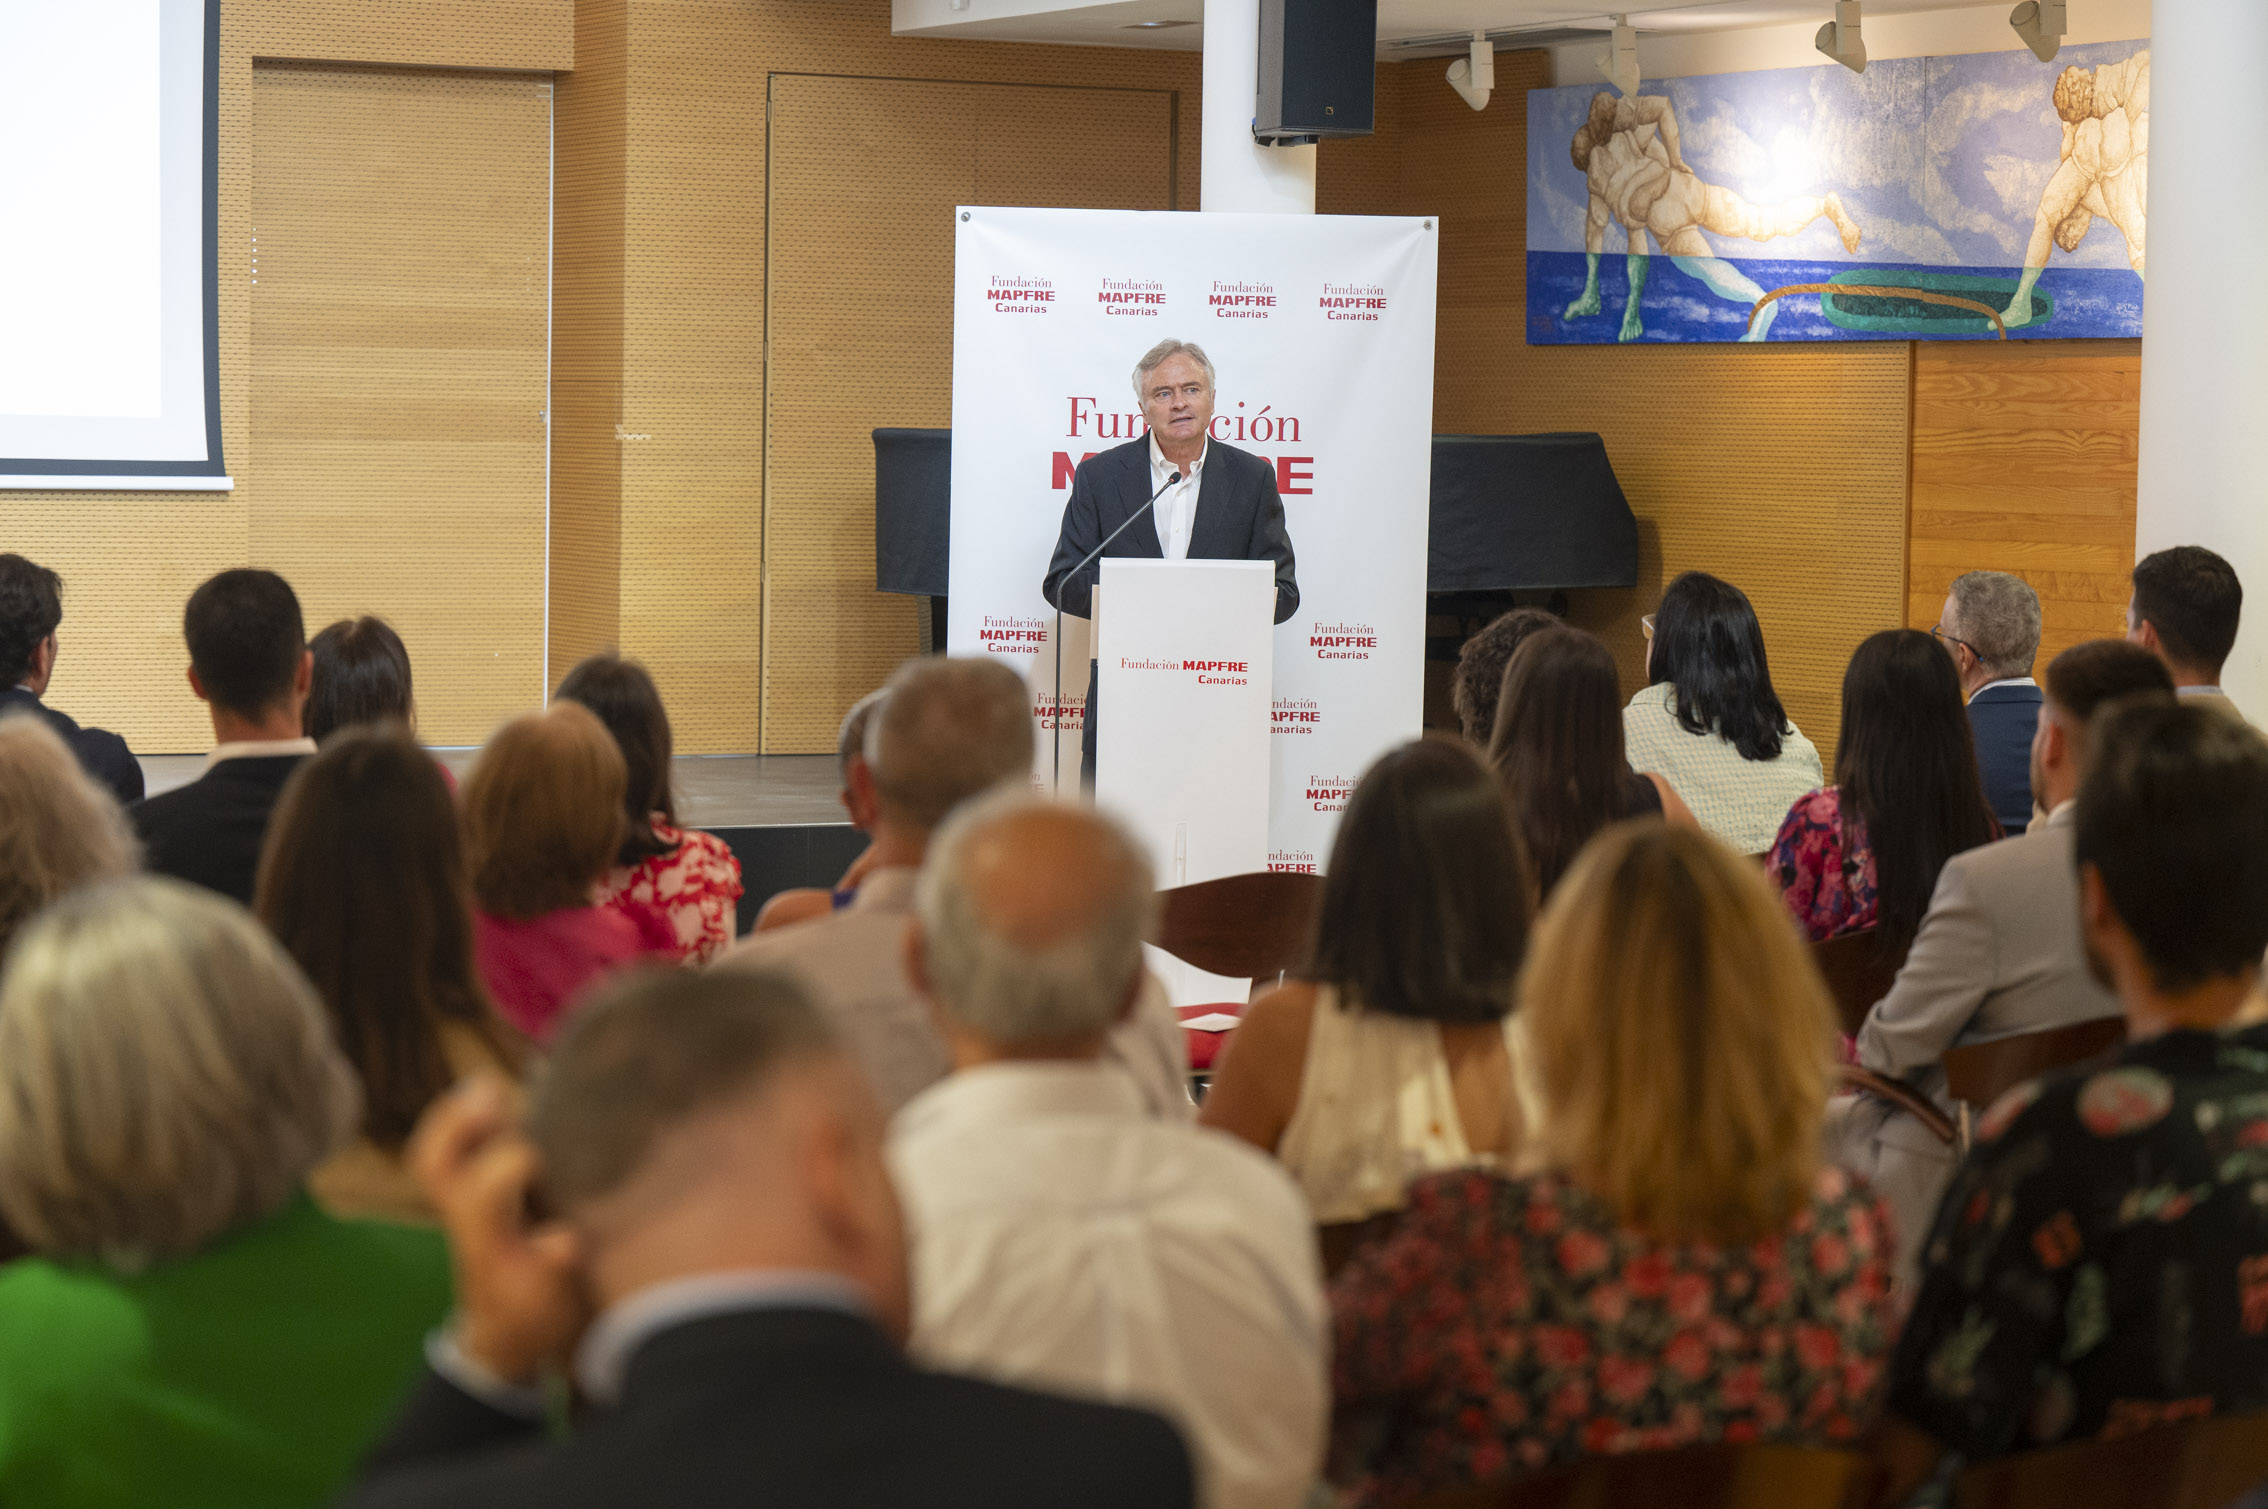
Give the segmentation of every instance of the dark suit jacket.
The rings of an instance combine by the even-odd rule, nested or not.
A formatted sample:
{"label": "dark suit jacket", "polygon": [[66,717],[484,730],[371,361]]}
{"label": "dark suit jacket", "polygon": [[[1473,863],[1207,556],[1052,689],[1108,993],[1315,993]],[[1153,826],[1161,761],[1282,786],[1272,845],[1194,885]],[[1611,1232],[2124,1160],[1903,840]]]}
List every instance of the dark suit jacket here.
{"label": "dark suit jacket", "polygon": [[2036,686],[1988,686],[1967,704],[1982,781],[1988,804],[2010,838],[2024,833],[2029,823],[2033,804],[2030,782],[2030,754],[2043,694]]}
{"label": "dark suit jacket", "polygon": [[490,1409],[431,1373],[372,1457],[344,1509],[755,1509],[906,1509],[966,1505],[994,1509],[1185,1509],[1193,1500],[1190,1461],[1174,1429],[1156,1415],[916,1370],[871,1324],[846,1314],[813,1308],[742,1311],[686,1322],[643,1343],[631,1357],[619,1406],[594,1413],[568,1441],[548,1441],[540,1428]]}
{"label": "dark suit jacket", "polygon": [[39,697],[20,687],[0,690],[0,715],[20,709],[34,711],[43,718],[67,744],[88,774],[109,788],[122,804],[140,801],[144,792],[144,777],[140,766],[121,737],[105,730],[82,727],[65,714],[45,706]]}
{"label": "dark suit jacket", "polygon": [[[1189,559],[1272,560],[1276,563],[1275,623],[1288,621],[1300,604],[1294,557],[1273,467],[1264,459],[1213,440],[1205,456],[1188,552]],[[1148,500],[1153,490],[1149,464],[1150,438],[1146,435],[1083,461],[1076,470],[1053,558],[1042,585],[1043,597],[1054,606],[1060,584],[1065,613],[1090,617],[1090,594],[1099,579],[1099,559],[1073,578],[1070,569]],[[1105,557],[1161,559],[1162,555],[1153,514],[1132,525],[1110,545]]]}
{"label": "dark suit jacket", "polygon": [[305,756],[297,754],[234,758],[220,762],[194,782],[136,803],[129,811],[143,844],[147,870],[198,884],[249,905],[269,819],[288,778]]}

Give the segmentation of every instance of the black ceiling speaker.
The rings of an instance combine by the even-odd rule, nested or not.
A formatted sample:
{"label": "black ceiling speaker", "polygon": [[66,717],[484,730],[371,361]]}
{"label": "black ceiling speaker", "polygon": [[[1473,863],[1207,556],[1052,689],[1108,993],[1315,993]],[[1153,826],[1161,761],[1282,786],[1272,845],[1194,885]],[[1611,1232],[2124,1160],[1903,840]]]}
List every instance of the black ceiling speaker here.
{"label": "black ceiling speaker", "polygon": [[1258,78],[1254,139],[1277,146],[1311,142],[1323,137],[1368,135],[1374,132],[1374,68],[1377,28],[1377,0],[1261,0]]}

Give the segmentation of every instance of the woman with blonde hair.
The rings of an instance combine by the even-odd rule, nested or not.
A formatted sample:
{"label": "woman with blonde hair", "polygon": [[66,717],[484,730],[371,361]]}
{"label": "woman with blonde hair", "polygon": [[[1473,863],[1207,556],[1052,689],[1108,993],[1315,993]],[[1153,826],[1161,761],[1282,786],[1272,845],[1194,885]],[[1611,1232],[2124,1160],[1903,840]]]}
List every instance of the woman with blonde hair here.
{"label": "woman with blonde hair", "polygon": [[0,718],[0,955],[4,955],[15,932],[44,906],[85,883],[130,874],[138,865],[138,848],[127,819],[111,793],[88,777],[72,752],[48,724],[33,715]]}
{"label": "woman with blonde hair", "polygon": [[1541,918],[1522,978],[1520,1007],[1540,1100],[1540,1171],[1515,1179],[1480,1170],[1440,1175],[1413,1186],[1408,1212],[1390,1237],[1359,1255],[1333,1284],[1335,1397],[1333,1472],[1364,1504],[1532,1470],[1578,1455],[1726,1442],[1849,1443],[1870,1423],[1892,1330],[1887,1213],[1819,1157],[1835,1021],[1822,984],[1758,867],[1697,831],[1635,821],[1606,830],[1573,865]]}
{"label": "woman with blonde hair", "polygon": [[0,1503],[127,1508],[146,1505],[281,1509],[330,1501],[420,1373],[424,1338],[450,1310],[448,1255],[437,1232],[333,1219],[305,1195],[305,1176],[353,1126],[357,1087],[312,990],[280,946],[235,903],[179,882],[136,877],[82,890],[59,901],[21,932],[0,979],[0,1215],[36,1254],[0,1267]]}
{"label": "woman with blonde hair", "polygon": [[613,866],[625,833],[626,763],[614,738],[597,716],[576,701],[560,700],[543,711],[514,719],[491,737],[463,785],[461,806],[467,864],[474,903],[476,960],[483,980],[502,1017],[539,1043],[547,1040],[559,1017],[581,992],[599,979],[649,953],[675,953],[675,937],[658,913],[628,914],[602,904],[599,886]]}

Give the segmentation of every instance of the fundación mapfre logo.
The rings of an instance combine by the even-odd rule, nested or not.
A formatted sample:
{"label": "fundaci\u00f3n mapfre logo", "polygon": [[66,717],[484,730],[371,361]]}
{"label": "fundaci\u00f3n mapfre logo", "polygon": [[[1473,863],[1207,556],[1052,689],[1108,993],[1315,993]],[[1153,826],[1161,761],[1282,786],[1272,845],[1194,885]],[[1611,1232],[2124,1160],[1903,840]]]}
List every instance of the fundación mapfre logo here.
{"label": "fundaci\u00f3n mapfre logo", "polygon": [[1365,661],[1371,658],[1377,646],[1377,632],[1374,626],[1358,623],[1315,624],[1310,631],[1309,647],[1319,661]]}
{"label": "fundaci\u00f3n mapfre logo", "polygon": [[1157,280],[1136,278],[1116,279],[1102,278],[1095,299],[1107,317],[1157,317],[1163,313],[1167,300],[1165,285]]}
{"label": "fundaci\u00f3n mapfre logo", "polygon": [[1206,305],[1213,318],[1264,320],[1271,318],[1278,302],[1275,286],[1265,282],[1236,280],[1226,281],[1216,280],[1211,283]]}
{"label": "fundaci\u00f3n mapfre logo", "polygon": [[1272,732],[1284,735],[1306,735],[1314,733],[1321,724],[1322,714],[1318,704],[1311,699],[1279,698],[1272,702]]}
{"label": "fundaci\u00f3n mapfre logo", "polygon": [[1376,322],[1388,308],[1388,298],[1382,286],[1365,283],[1338,283],[1324,282],[1317,304],[1328,321]]}
{"label": "fundaci\u00f3n mapfre logo", "polygon": [[1311,775],[1304,785],[1304,798],[1315,812],[1338,812],[1344,810],[1355,784],[1344,776],[1323,776]]}
{"label": "fundaci\u00f3n mapfre logo", "polygon": [[1271,850],[1266,867],[1271,872],[1310,874],[1318,873],[1319,867],[1315,853],[1302,849]]}
{"label": "fundaci\u00f3n mapfre logo", "polygon": [[1050,280],[1039,277],[1015,277],[995,274],[991,277],[986,296],[994,312],[1013,315],[1046,315],[1056,301],[1055,287]]}
{"label": "fundaci\u00f3n mapfre logo", "polygon": [[1032,714],[1042,732],[1060,729],[1078,732],[1084,732],[1084,698],[1066,694],[1059,701],[1051,690],[1043,690],[1034,694]]}
{"label": "fundaci\u00f3n mapfre logo", "polygon": [[984,615],[981,621],[979,634],[980,646],[990,654],[1038,655],[1046,640],[1047,624],[1045,618],[1008,615]]}
{"label": "fundaci\u00f3n mapfre logo", "polygon": [[1153,657],[1139,658],[1120,657],[1116,663],[1121,670],[1171,672],[1193,675],[1200,685],[1243,686],[1250,684],[1249,662],[1243,661]]}

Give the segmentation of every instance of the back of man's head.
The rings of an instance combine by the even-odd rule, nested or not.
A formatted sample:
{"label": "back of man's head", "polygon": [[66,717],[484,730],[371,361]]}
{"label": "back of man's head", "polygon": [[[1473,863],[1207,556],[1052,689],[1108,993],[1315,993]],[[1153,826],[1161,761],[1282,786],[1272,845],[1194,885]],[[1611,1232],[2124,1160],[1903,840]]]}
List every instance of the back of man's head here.
{"label": "back of man's head", "polygon": [[219,709],[253,719],[291,702],[306,645],[300,606],[291,586],[279,575],[262,569],[238,568],[222,572],[203,583],[189,598],[184,615],[184,633],[193,667],[208,699]]}
{"label": "back of man's head", "polygon": [[2019,577],[2004,572],[1973,571],[1956,578],[1948,589],[1954,608],[1956,637],[1967,643],[1987,673],[1998,679],[2029,676],[2038,649],[2042,623],[2040,603],[2034,590]]}
{"label": "back of man's head", "polygon": [[2136,623],[2153,626],[2162,652],[2173,664],[2217,675],[2235,642],[2241,615],[2242,587],[2231,565],[2217,553],[2199,546],[2177,546],[2145,556],[2133,569],[2133,613]]}
{"label": "back of man's head", "polygon": [[916,889],[923,967],[930,994],[949,1022],[1004,1055],[1096,1046],[1131,1002],[1142,972],[1141,946],[1155,910],[1149,860],[1121,827],[1089,809],[1006,791],[957,813],[935,840]]}
{"label": "back of man's head", "polygon": [[56,631],[61,615],[59,574],[14,553],[0,554],[0,692],[16,687],[31,674],[33,656],[40,643]]}
{"label": "back of man's head", "polygon": [[2077,799],[2075,854],[2078,865],[2096,870],[2112,911],[2132,937],[2159,989],[2172,992],[2259,966],[2268,945],[2268,741],[2236,719],[2199,705],[2129,699],[2107,706],[2090,731],[2090,761]]}
{"label": "back of man's head", "polygon": [[2173,679],[2161,660],[2140,647],[2121,640],[2103,639],[2080,642],[2059,654],[2048,665],[2042,677],[2044,698],[2078,730],[2085,730],[2100,708],[2119,699],[2152,696],[2163,702],[2174,695]]}
{"label": "back of man's head", "polygon": [[935,828],[956,806],[1010,779],[1028,777],[1035,755],[1035,738],[1026,686],[1014,672],[988,657],[923,657],[905,663],[886,686],[886,699],[867,727],[866,758],[885,820],[924,832]]}

